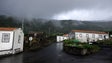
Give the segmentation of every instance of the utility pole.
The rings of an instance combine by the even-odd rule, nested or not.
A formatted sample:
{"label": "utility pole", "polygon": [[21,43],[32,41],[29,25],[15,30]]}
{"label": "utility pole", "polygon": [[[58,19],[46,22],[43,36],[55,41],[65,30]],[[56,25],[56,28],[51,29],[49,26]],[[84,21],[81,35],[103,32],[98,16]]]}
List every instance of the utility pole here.
{"label": "utility pole", "polygon": [[24,19],[22,19],[22,29],[24,32]]}

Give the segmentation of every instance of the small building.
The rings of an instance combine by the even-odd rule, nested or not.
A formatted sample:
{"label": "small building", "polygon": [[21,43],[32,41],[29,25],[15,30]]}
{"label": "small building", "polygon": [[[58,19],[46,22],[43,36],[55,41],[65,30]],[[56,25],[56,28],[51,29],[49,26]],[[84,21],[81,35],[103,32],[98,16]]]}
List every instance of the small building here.
{"label": "small building", "polygon": [[0,28],[0,55],[2,55],[13,54],[18,53],[23,51],[23,44],[24,38],[24,34],[21,28],[2,28],[4,27]]}
{"label": "small building", "polygon": [[62,36],[57,36],[57,42],[60,42],[69,38],[68,35],[69,34],[65,34]]}
{"label": "small building", "polygon": [[96,31],[82,30],[72,30],[69,34],[69,38],[72,39],[73,38],[77,39],[82,42],[94,42],[98,40],[108,39],[109,38],[109,34],[105,32]]}

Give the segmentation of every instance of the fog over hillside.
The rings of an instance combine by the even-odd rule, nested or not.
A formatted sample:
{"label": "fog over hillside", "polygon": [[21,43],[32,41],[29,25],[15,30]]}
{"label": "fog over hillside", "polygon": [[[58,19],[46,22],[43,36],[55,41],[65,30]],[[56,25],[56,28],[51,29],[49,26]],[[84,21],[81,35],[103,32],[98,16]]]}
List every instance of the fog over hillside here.
{"label": "fog over hillside", "polygon": [[[53,33],[66,33],[70,32],[70,31],[75,29],[84,30],[90,30],[105,31],[112,31],[112,21],[104,21],[106,22],[98,21],[86,21],[72,20],[53,20],[39,19],[33,19],[27,20],[29,19],[24,19],[24,23],[23,21],[24,27],[24,32],[27,33],[31,31],[37,31],[35,32],[40,31],[38,32],[42,31],[40,32]],[[0,16],[0,27],[22,27],[22,20],[18,19],[14,17],[12,17]]]}

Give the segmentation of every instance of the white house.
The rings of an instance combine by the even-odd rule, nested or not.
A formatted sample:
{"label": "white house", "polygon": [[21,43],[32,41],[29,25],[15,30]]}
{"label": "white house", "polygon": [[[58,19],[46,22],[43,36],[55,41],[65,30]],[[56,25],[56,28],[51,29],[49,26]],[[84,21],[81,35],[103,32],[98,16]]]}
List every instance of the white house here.
{"label": "white house", "polygon": [[69,38],[74,38],[80,40],[82,42],[93,42],[99,40],[108,39],[109,38],[109,34],[105,32],[95,31],[81,30],[72,30],[69,34]]}
{"label": "white house", "polygon": [[2,28],[4,27],[0,28],[0,55],[13,54],[18,53],[23,51],[23,44],[24,38],[24,34],[21,28]]}
{"label": "white house", "polygon": [[68,35],[69,34],[65,34],[62,36],[57,36],[57,42],[60,42],[64,40],[69,38]]}

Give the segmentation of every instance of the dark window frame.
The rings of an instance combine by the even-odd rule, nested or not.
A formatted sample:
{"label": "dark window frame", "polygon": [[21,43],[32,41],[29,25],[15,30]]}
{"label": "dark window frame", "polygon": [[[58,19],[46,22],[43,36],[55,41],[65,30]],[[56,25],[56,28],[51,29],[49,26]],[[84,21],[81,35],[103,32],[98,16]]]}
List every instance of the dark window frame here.
{"label": "dark window frame", "polygon": [[103,35],[99,35],[99,38],[103,38]]}
{"label": "dark window frame", "polygon": [[10,33],[2,33],[2,43],[9,43],[10,41]]}
{"label": "dark window frame", "polygon": [[21,35],[19,35],[18,38],[18,43],[22,43],[20,42],[21,40]]}
{"label": "dark window frame", "polygon": [[82,34],[79,34],[79,37],[82,37]]}
{"label": "dark window frame", "polygon": [[89,38],[89,34],[86,34],[86,37]]}

